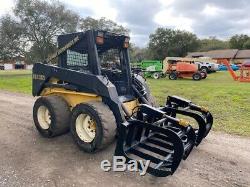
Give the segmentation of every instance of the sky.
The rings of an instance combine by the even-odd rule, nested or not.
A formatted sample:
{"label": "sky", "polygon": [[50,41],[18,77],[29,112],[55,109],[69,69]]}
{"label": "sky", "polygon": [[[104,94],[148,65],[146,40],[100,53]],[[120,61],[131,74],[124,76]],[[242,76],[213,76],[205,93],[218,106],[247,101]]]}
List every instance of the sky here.
{"label": "sky", "polygon": [[[149,39],[149,35],[155,31],[157,27],[164,27],[189,31],[195,33],[198,37],[203,38],[214,36],[220,39],[227,39],[236,34],[250,34],[250,0],[171,0],[69,0],[61,0],[70,9],[78,13],[83,17],[90,16],[94,18],[98,18],[105,17],[114,21],[130,29],[131,40],[137,45],[142,47],[147,45]],[[0,0],[0,16],[8,12],[12,9],[15,0]]]}

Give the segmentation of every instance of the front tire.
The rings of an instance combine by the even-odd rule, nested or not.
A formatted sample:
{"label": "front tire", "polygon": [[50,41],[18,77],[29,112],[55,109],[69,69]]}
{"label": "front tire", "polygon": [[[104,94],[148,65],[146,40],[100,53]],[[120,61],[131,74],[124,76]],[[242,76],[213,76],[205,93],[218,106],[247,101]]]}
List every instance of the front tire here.
{"label": "front tire", "polygon": [[100,150],[106,147],[112,143],[115,138],[117,125],[116,126],[116,121],[112,111],[110,110],[108,106],[101,102],[92,101],[87,103],[82,103],[78,105],[73,109],[70,128],[72,136],[74,140],[80,149],[86,152],[92,153]]}
{"label": "front tire", "polygon": [[176,72],[171,72],[169,75],[169,79],[172,80],[177,80],[177,78],[178,76]]}
{"label": "front tire", "polygon": [[160,77],[160,73],[156,72],[154,73],[152,74],[154,75],[152,75],[154,79],[159,79]]}
{"label": "front tire", "polygon": [[44,96],[46,97],[41,97],[37,99],[34,105],[33,110],[33,117],[34,123],[37,129],[42,136],[49,138],[64,134],[65,133],[69,131],[69,126],[71,113],[68,105],[64,99],[58,96]]}
{"label": "front tire", "polygon": [[198,81],[202,79],[202,76],[200,72],[195,72],[197,73],[194,73],[192,77],[194,79],[192,80]]}
{"label": "front tire", "polygon": [[150,89],[146,81],[147,80],[142,77],[143,76],[138,75],[134,75],[135,79],[137,79],[137,81],[139,81],[141,85],[145,88],[146,92],[145,97],[150,104],[151,106],[155,107],[159,107],[159,106],[155,98],[151,93]]}

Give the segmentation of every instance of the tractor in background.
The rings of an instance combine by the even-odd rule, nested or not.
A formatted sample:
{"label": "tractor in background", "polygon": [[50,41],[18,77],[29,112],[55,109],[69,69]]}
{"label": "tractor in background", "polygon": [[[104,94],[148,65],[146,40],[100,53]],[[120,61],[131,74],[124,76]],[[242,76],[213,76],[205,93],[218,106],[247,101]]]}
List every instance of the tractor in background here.
{"label": "tractor in background", "polygon": [[207,73],[204,71],[199,71],[199,67],[197,64],[191,63],[193,62],[188,60],[184,61],[181,61],[177,59],[172,59],[166,58],[163,63],[164,64],[163,71],[164,74],[168,74],[170,76],[168,76],[170,80],[176,80],[179,78],[190,78],[190,76],[193,80],[197,81],[208,78],[207,77]]}
{"label": "tractor in background", "polygon": [[164,63],[172,63],[183,62],[191,64],[196,64],[198,67],[198,71],[206,72],[207,73],[211,73],[215,72],[219,70],[219,64],[217,64],[217,61],[207,57],[192,58],[182,57],[167,57],[164,59]]}
{"label": "tractor in background", "polygon": [[131,68],[132,72],[140,75],[146,78],[151,77],[155,79],[157,79],[161,78],[163,74],[162,69],[163,71],[163,66],[162,61],[158,60],[142,60],[138,62],[135,62],[131,63]]}
{"label": "tractor in background", "polygon": [[144,72],[144,77],[153,77],[155,79],[159,79],[163,74],[162,69],[163,71],[163,66],[162,61],[158,60],[142,60],[141,63],[142,72]]}
{"label": "tractor in background", "polygon": [[171,57],[166,57],[164,61],[158,60],[143,60],[139,62],[135,63],[131,63],[132,69],[132,71],[138,74],[142,75],[146,78],[151,77],[155,79],[158,79],[167,75],[169,75],[170,80],[175,80],[178,78],[184,78],[190,77],[194,79],[192,80],[199,80],[204,79],[207,77],[207,73],[210,72],[214,72],[218,70],[217,64],[213,63],[215,62],[210,59],[202,58],[191,58]]}

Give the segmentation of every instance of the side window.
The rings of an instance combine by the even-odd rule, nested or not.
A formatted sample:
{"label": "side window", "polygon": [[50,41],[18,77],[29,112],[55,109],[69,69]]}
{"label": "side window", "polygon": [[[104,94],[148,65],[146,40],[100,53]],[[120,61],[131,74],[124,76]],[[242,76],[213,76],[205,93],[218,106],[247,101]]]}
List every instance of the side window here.
{"label": "side window", "polygon": [[120,51],[117,49],[110,49],[104,52],[99,52],[99,57],[101,68],[107,69],[120,70],[121,70],[121,66]]}
{"label": "side window", "polygon": [[80,53],[70,50],[67,50],[67,66],[72,67],[86,69],[88,68],[88,54]]}

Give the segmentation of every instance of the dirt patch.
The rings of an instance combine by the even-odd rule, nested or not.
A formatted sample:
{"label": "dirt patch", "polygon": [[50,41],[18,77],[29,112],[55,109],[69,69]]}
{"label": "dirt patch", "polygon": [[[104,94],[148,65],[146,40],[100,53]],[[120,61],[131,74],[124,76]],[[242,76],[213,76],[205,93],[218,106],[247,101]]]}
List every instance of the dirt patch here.
{"label": "dirt patch", "polygon": [[114,152],[115,143],[104,151],[96,154],[87,154],[80,151],[73,142],[69,134],[51,139],[42,138],[37,132],[33,124],[32,117],[32,110],[34,98],[26,95],[0,91],[0,98],[0,186],[152,186],[152,185],[177,187],[198,186],[226,186],[245,187],[250,186],[250,139],[216,132],[212,132],[202,144],[192,152],[188,159],[182,162],[176,173],[172,176],[164,178],[158,178],[148,175],[140,178],[139,174],[126,172],[125,173],[103,172],[100,168],[100,162],[105,159],[111,160]]}

